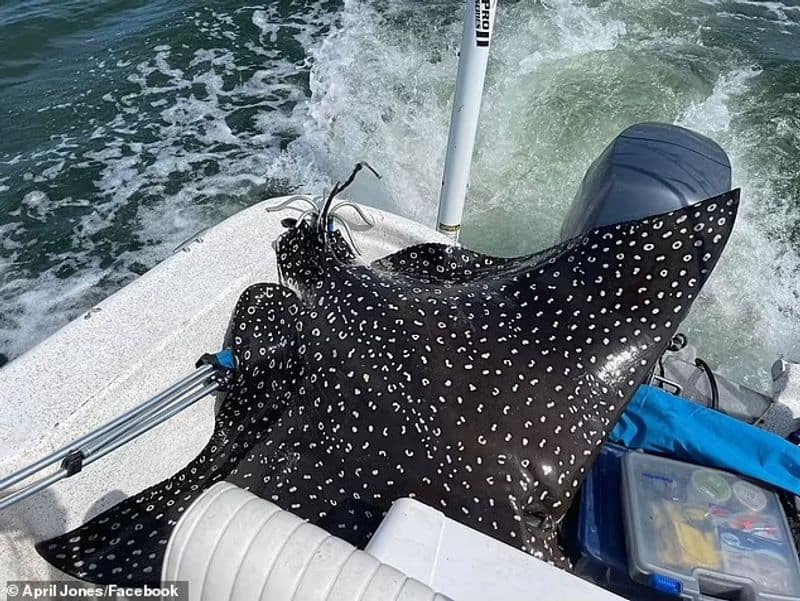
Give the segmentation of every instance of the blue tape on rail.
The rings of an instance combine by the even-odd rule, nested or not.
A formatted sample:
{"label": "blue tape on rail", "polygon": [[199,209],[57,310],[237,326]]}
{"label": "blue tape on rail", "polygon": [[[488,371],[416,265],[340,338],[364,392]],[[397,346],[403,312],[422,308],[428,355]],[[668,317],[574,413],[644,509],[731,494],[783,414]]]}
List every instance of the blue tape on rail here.
{"label": "blue tape on rail", "polygon": [[216,354],[216,358],[219,365],[227,369],[236,369],[236,360],[234,355],[231,349],[225,349]]}

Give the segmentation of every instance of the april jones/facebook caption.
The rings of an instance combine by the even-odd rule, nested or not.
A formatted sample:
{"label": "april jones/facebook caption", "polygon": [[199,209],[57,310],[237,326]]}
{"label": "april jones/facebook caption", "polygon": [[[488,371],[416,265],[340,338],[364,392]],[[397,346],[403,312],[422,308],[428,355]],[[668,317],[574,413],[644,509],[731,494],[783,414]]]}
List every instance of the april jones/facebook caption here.
{"label": "april jones/facebook caption", "polygon": [[146,587],[142,588],[126,587],[114,584],[104,585],[72,581],[8,581],[6,587],[7,601],[25,600],[70,601],[82,599],[91,599],[97,601],[117,601],[138,599],[180,601],[188,601],[188,581],[166,582],[159,587]]}

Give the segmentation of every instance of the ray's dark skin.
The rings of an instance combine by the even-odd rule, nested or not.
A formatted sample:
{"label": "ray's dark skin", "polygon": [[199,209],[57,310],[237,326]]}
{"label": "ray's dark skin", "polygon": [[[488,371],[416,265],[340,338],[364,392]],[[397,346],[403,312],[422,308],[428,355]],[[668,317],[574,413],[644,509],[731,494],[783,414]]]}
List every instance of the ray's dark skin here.
{"label": "ray's dark skin", "polygon": [[166,543],[179,516],[203,490],[220,479],[231,481],[359,546],[365,544],[394,500],[411,495],[467,525],[549,561],[564,562],[555,543],[556,529],[599,449],[635,391],[661,355],[710,274],[730,235],[738,204],[736,191],[669,214],[598,229],[540,254],[501,260],[451,246],[428,244],[409,248],[369,265],[361,263],[338,232],[323,232],[316,221],[293,222],[275,244],[282,284],[257,284],[239,298],[228,336],[241,364],[233,388],[219,409],[214,435],[202,453],[181,472],[65,535],[38,544],[39,552],[57,567],[80,578],[102,583],[157,584]]}

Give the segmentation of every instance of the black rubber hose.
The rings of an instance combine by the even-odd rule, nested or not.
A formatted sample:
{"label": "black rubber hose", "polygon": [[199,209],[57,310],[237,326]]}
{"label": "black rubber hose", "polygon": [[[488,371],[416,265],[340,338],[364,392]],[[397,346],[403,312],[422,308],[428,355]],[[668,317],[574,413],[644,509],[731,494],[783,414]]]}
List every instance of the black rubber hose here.
{"label": "black rubber hose", "polygon": [[708,379],[711,390],[711,408],[715,410],[719,410],[719,391],[716,379],[710,367],[706,362],[699,358],[695,358],[695,365],[699,368],[704,371]]}

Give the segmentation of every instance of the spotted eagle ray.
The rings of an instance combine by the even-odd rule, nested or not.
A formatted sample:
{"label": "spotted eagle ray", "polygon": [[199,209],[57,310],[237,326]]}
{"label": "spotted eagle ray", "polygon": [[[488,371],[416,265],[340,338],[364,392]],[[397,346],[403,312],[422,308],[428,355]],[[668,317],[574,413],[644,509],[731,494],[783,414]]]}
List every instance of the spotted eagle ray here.
{"label": "spotted eagle ray", "polygon": [[715,266],[733,227],[739,195],[737,190],[670,213],[597,229],[538,254],[512,259],[491,257],[454,246],[430,243],[411,247],[367,265],[360,261],[340,231],[326,231],[327,217],[307,213],[275,241],[281,284],[255,284],[245,291],[237,303],[226,338],[240,362],[236,377],[217,414],[213,435],[200,455],[176,475],[119,504],[71,532],[37,544],[38,552],[62,571],[92,582],[157,585],[167,541],[179,517],[205,489],[224,478],[362,547],[395,499],[411,496],[488,535],[557,564],[566,564],[557,544],[557,528],[606,437],[668,343]]}

